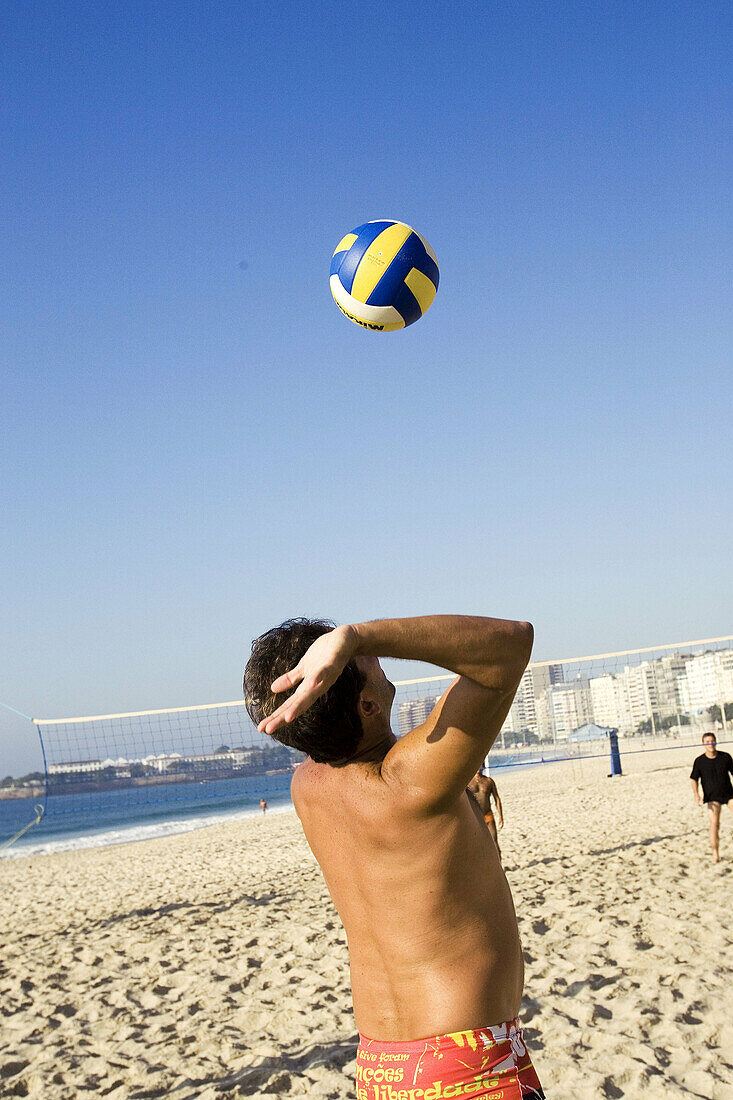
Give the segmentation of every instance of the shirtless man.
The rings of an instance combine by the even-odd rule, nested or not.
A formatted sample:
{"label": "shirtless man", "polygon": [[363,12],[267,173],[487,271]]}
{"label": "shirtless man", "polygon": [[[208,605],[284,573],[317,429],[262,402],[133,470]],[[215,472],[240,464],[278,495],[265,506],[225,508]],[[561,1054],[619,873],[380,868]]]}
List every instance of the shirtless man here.
{"label": "shirtless man", "polygon": [[[474,797],[484,817],[485,822],[495,842],[500,856],[500,849],[498,841],[497,820],[499,829],[503,828],[504,823],[502,805],[495,782],[490,776],[479,770],[468,785],[468,789]],[[492,809],[492,799],[496,807],[496,817]]]}
{"label": "shirtless man", "polygon": [[[523,986],[523,959],[511,894],[493,842],[466,789],[501,729],[531,652],[533,630],[528,623],[464,616],[433,616],[340,626],[294,619],[255,640],[243,683],[248,709],[259,730],[309,754],[291,781],[294,805],[345,928],[348,941],[354,1011],[360,1034],[356,1076],[357,1100],[437,1100],[462,1096],[499,1100],[545,1100],[517,1021]],[[380,668],[379,656],[418,660],[446,668],[458,675],[425,722],[398,741],[389,726],[395,690]]]}

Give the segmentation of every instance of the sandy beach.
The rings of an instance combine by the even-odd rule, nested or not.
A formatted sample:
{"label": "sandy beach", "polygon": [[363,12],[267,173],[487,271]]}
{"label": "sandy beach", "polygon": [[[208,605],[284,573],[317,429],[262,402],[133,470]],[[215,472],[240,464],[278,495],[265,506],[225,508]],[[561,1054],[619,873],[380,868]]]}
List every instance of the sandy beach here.
{"label": "sandy beach", "polygon": [[[289,812],[111,848],[0,861],[0,924],[3,946],[0,964],[0,1095],[57,1098],[97,1095],[115,1098],[254,1096],[352,1097],[356,1031],[351,1011],[346,940],[294,813]],[[522,1016],[532,1054],[549,1100],[694,1097],[710,1100],[733,1099],[733,813],[723,810],[720,865],[711,865],[707,845],[707,812],[694,808],[688,777],[694,749],[623,756],[624,775],[610,780],[605,759],[497,775],[507,823],[499,839],[518,914],[527,967]]]}

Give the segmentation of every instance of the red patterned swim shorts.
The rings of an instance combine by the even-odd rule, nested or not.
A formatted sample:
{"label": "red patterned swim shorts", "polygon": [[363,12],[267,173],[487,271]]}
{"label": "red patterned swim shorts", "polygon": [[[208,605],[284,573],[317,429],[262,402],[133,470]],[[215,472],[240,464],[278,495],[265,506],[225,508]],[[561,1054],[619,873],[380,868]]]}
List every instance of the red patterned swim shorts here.
{"label": "red patterned swim shorts", "polygon": [[356,1086],[357,1100],[450,1100],[454,1098],[493,1100],[545,1100],[545,1096],[525,1045],[518,1020],[471,1031],[459,1032],[428,1039],[405,1042],[382,1042],[361,1036],[357,1055]]}

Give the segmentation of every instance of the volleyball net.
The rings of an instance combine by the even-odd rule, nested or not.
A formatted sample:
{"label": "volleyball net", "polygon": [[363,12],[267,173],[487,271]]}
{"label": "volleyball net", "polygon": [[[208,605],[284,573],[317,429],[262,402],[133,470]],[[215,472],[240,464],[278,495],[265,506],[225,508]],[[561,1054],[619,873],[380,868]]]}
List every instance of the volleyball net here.
{"label": "volleyball net", "polygon": [[[611,739],[617,738],[621,751],[628,753],[699,745],[703,731],[715,732],[720,740],[730,740],[733,729],[733,635],[596,655],[532,662],[524,673],[508,715],[487,761],[492,769],[594,756],[608,756]],[[423,720],[453,678],[448,676],[435,679],[414,680],[400,684],[392,720],[400,736]]]}
{"label": "volleyball net", "polygon": [[[227,703],[61,719],[33,719],[43,754],[43,772],[17,778],[5,777],[0,788],[0,842],[43,818],[39,834],[99,828],[124,830],[145,820],[198,819],[239,812],[260,812],[262,799],[272,808],[289,805],[290,776],[302,755],[257,732],[241,700]],[[608,755],[614,737],[623,754],[699,745],[703,731],[714,730],[722,742],[728,740],[733,723],[733,635],[729,636],[597,655],[531,663],[524,674],[507,718],[487,761],[494,770]],[[454,676],[438,675],[397,682],[392,727],[399,737],[423,722]]]}

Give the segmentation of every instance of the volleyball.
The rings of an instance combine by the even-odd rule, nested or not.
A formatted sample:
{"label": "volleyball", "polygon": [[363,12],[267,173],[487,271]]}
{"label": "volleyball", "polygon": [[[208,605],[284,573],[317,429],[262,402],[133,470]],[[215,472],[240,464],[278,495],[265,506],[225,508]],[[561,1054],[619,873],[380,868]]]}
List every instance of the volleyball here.
{"label": "volleyball", "polygon": [[375,331],[392,331],[406,327],[419,319],[431,305],[438,289],[439,273],[435,253],[425,238],[407,224],[398,221],[374,220],[363,224],[342,238],[333,254],[330,271],[330,288],[337,306],[351,321],[364,328]]}

